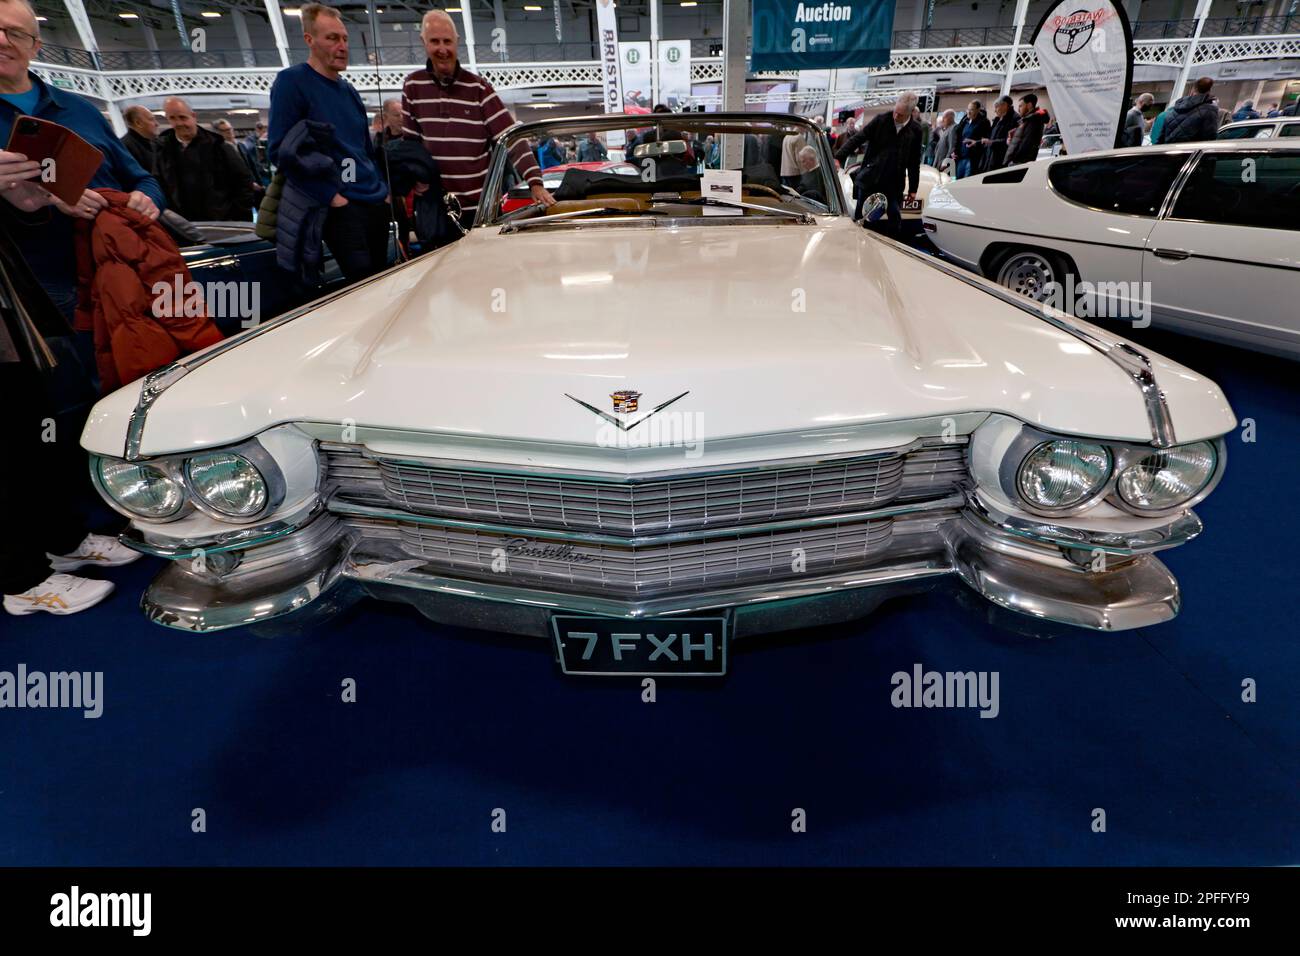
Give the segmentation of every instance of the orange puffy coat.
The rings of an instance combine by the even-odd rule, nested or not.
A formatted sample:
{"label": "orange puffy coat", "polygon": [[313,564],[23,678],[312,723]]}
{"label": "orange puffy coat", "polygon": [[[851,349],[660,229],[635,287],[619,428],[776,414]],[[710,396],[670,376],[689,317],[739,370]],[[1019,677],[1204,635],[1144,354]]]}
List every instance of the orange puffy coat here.
{"label": "orange puffy coat", "polygon": [[93,220],[77,220],[76,235],[78,282],[77,329],[93,332],[102,393],[106,394],[181,357],[220,341],[223,335],[207,315],[187,316],[181,308],[172,309],[170,295],[164,303],[153,290],[158,282],[175,289],[178,273],[182,287],[191,281],[190,272],[174,241],[161,224],[126,206],[128,194],[113,189],[99,189],[110,205]]}

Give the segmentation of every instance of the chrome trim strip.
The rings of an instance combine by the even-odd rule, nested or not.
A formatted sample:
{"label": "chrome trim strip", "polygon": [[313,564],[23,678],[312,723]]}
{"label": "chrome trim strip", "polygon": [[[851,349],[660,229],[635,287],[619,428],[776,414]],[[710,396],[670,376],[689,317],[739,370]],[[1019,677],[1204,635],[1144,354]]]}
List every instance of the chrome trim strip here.
{"label": "chrome trim strip", "polygon": [[253,548],[284,537],[301,529],[309,524],[326,509],[318,498],[310,509],[304,514],[254,527],[239,528],[210,537],[202,538],[172,539],[174,543],[158,544],[149,541],[138,528],[131,526],[119,535],[118,541],[132,549],[146,554],[169,559],[190,558],[196,549],[210,554],[225,551]]}
{"label": "chrome trim strip", "polygon": [[632,602],[560,592],[450,578],[402,567],[387,571],[388,563],[370,565],[376,570],[367,573],[366,554],[353,552],[343,572],[344,577],[368,583],[387,584],[445,594],[450,597],[471,599],[527,606],[553,613],[571,611],[632,620],[654,616],[686,614],[723,607],[748,606],[822,596],[835,591],[941,576],[953,573],[952,565],[941,558],[927,558],[885,568],[852,571],[788,582],[769,582],[732,589],[692,595],[680,595]]}
{"label": "chrome trim strip", "polygon": [[332,514],[343,517],[360,517],[499,534],[528,539],[551,539],[591,544],[637,547],[775,531],[790,530],[880,519],[931,511],[962,508],[965,503],[965,494],[957,493],[941,499],[911,503],[878,509],[805,518],[640,536],[625,536],[557,530],[541,527],[504,525],[417,514],[355,502],[336,494],[328,500],[327,507]]}
{"label": "chrome trim strip", "polygon": [[1177,443],[1166,398],[1156,381],[1150,357],[1129,343],[1104,336],[1096,330],[1086,330],[1073,324],[1067,315],[1029,300],[982,277],[959,269],[937,257],[924,254],[883,235],[873,234],[874,238],[911,257],[998,298],[1084,342],[1124,370],[1141,391],[1152,436],[1151,444],[1156,447],[1167,447]]}
{"label": "chrome trim strip", "polygon": [[[1156,215],[1156,220],[1161,221],[1167,218],[1175,205],[1183,187],[1198,163],[1203,150],[1195,149],[1172,183]],[[1144,252],[1146,243],[1144,240]]]}
{"label": "chrome trim strip", "polygon": [[1136,555],[1181,545],[1197,537],[1203,531],[1203,522],[1190,510],[1178,513],[1170,523],[1153,528],[1129,532],[1108,532],[1062,526],[1046,520],[1038,521],[1003,514],[972,494],[969,503],[968,515],[984,524],[990,531],[1011,535],[1039,544],[1068,549],[1100,550],[1109,554]]}

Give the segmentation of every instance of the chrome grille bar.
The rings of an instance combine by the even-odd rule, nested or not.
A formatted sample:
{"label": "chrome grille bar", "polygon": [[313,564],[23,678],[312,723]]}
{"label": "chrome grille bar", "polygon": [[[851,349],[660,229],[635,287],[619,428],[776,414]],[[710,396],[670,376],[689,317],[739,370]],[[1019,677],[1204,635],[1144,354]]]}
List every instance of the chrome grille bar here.
{"label": "chrome grille bar", "polygon": [[866,510],[896,501],[944,497],[956,490],[965,477],[965,437],[953,442],[920,443],[909,449],[802,464],[732,468],[719,473],[684,472],[682,476],[640,481],[486,471],[480,464],[470,468],[363,454],[357,446],[322,443],[329,489],[370,504],[385,504],[411,512],[523,527],[582,530],[627,535],[743,525],[751,523]]}

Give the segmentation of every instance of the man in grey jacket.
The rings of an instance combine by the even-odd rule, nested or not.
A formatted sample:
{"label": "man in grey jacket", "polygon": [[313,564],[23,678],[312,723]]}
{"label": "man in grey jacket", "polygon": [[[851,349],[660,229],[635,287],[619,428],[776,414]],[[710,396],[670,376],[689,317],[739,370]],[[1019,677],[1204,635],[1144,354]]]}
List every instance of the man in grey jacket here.
{"label": "man in grey jacket", "polygon": [[941,171],[951,165],[951,156],[953,152],[952,135],[955,128],[956,116],[954,110],[950,109],[945,111],[939,119],[938,134],[933,156],[933,165]]}
{"label": "man in grey jacket", "polygon": [[1141,146],[1145,127],[1145,111],[1154,101],[1154,96],[1149,93],[1142,93],[1135,100],[1133,106],[1126,115],[1120,146],[1130,147]]}

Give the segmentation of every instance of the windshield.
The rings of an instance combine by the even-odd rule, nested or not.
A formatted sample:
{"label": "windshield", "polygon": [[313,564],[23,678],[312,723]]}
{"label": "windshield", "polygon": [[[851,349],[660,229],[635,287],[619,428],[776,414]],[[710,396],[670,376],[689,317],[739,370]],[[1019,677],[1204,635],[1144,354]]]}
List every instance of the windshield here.
{"label": "windshield", "polygon": [[[614,114],[516,126],[497,145],[478,224],[587,223],[604,219],[708,218],[709,223],[761,218],[774,222],[807,222],[809,216],[844,214],[825,135],[808,121],[794,116],[686,113]],[[557,202],[545,210],[536,203],[509,157],[526,156],[520,145],[525,142],[543,171],[543,184]]]}

